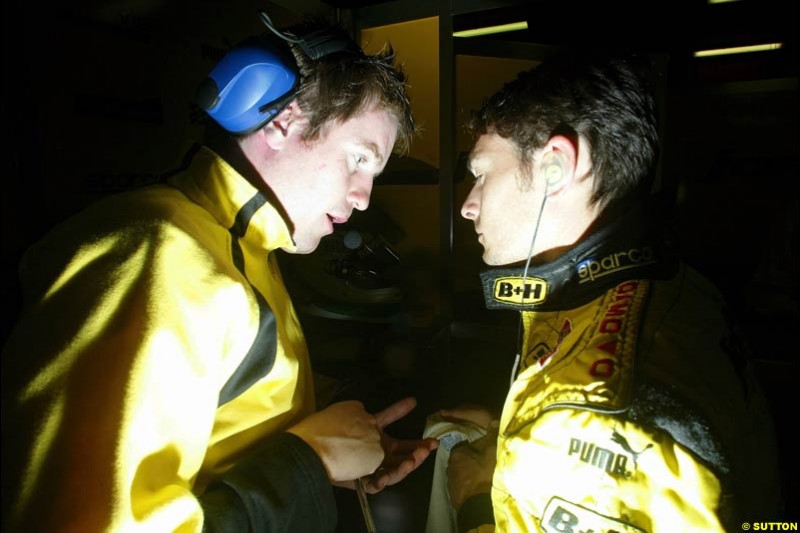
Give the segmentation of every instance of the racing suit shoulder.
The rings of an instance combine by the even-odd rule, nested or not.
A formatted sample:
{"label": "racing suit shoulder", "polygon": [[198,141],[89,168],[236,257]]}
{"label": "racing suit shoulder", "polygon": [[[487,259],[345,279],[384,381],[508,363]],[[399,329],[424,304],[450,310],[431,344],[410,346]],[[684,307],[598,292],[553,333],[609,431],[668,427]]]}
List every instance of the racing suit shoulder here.
{"label": "racing suit shoulder", "polygon": [[493,482],[493,497],[497,527],[501,531],[648,531],[722,531],[716,512],[720,491],[720,483],[712,471],[692,453],[665,432],[622,419],[619,415],[572,407],[552,408],[514,434],[501,433],[498,442],[498,464]]}

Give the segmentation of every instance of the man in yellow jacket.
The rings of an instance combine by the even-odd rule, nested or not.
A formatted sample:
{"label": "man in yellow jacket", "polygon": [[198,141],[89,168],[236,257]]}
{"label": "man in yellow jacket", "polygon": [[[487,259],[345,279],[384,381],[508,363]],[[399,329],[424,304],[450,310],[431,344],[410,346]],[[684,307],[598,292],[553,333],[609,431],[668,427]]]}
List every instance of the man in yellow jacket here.
{"label": "man in yellow jacket", "polygon": [[780,504],[770,420],[753,375],[722,315],[723,302],[712,284],[675,257],[674,242],[659,223],[656,203],[648,198],[657,145],[654,105],[641,63],[630,58],[562,57],[522,74],[489,99],[472,120],[478,138],[468,163],[476,182],[463,205],[461,215],[474,222],[485,263],[495,267],[481,275],[488,307],[519,310],[523,333],[502,415],[487,438],[452,450],[448,472],[451,503],[458,509],[461,531],[656,532],[738,530],[742,521],[775,517]]}
{"label": "man in yellow jacket", "polygon": [[[168,182],[109,198],[64,222],[29,250],[20,269],[26,306],[3,352],[3,497],[11,502],[6,524],[10,531],[242,532],[333,531],[337,518],[331,485],[364,477],[371,492],[396,482],[418,466],[435,446],[435,441],[395,441],[381,429],[413,408],[413,400],[404,400],[373,416],[358,402],[342,402],[315,413],[312,377],[305,341],[275,259],[275,250],[308,254],[356,209],[367,209],[374,178],[381,172],[394,148],[405,149],[414,128],[402,73],[394,67],[391,52],[369,57],[339,32],[324,28],[280,37],[292,41],[291,50],[280,42],[249,42],[229,52],[200,89],[199,102],[222,128],[209,146],[197,147]],[[277,78],[289,83],[267,95]]]}

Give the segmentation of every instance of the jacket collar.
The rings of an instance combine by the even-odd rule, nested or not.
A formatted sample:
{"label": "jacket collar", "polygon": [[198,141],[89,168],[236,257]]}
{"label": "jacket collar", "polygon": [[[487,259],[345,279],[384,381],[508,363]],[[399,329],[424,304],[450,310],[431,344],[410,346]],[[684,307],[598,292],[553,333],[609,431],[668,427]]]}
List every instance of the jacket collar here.
{"label": "jacket collar", "polygon": [[197,147],[189,155],[190,161],[186,170],[170,178],[167,182],[180,190],[214,217],[220,225],[229,229],[231,233],[268,251],[281,248],[294,252],[295,246],[287,222],[269,201],[264,193],[258,190],[219,156],[207,147]]}

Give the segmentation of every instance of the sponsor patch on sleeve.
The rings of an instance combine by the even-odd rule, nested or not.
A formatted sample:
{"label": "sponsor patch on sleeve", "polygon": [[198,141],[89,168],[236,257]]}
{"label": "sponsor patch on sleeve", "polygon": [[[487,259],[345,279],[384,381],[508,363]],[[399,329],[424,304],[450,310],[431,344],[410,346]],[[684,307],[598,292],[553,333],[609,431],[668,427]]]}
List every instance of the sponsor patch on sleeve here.
{"label": "sponsor patch on sleeve", "polygon": [[617,519],[602,515],[558,497],[553,497],[547,504],[541,523],[542,528],[548,533],[647,533],[646,531]]}

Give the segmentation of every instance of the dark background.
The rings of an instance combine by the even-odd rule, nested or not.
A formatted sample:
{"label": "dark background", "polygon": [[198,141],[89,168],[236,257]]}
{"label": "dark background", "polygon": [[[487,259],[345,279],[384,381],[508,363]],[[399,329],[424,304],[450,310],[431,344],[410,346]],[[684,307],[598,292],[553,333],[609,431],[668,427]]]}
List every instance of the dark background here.
{"label": "dark background", "polygon": [[[800,376],[795,336],[798,326],[798,108],[797,19],[790,2],[744,0],[723,4],[699,2],[553,2],[473,1],[432,3],[434,7],[420,8],[414,2],[312,1],[299,2],[127,0],[62,3],[27,2],[7,6],[3,18],[3,60],[2,339],[7,335],[20,304],[15,272],[22,251],[51,226],[99,197],[156,181],[162,173],[177,165],[188,146],[201,135],[203,117],[190,102],[196,85],[224,52],[241,38],[264,30],[254,14],[257,8],[267,9],[278,26],[298,21],[303,13],[315,12],[338,18],[349,28],[367,27],[376,14],[401,21],[446,10],[456,30],[527,19],[529,30],[485,38],[501,48],[512,42],[561,47],[627,46],[662,60],[658,84],[663,142],[658,188],[672,207],[686,260],[719,285],[749,342],[758,374],[773,409],[781,447],[789,519],[798,519],[797,461],[791,435],[797,424],[795,391]],[[313,306],[314,294],[302,281],[303,265],[290,264],[286,275],[296,296],[317,370],[324,374],[321,398],[360,398],[374,411],[411,392],[421,401],[417,412],[393,429],[400,436],[418,436],[427,412],[459,402],[484,402],[499,410],[514,352],[515,321],[512,314],[485,314],[470,295],[460,295],[436,278],[447,275],[448,244],[444,238],[438,272],[430,272],[431,286],[442,304],[429,313],[411,312],[400,302],[353,306],[323,313]],[[428,464],[405,484],[373,498],[379,523],[396,531],[422,531],[427,503]],[[692,57],[693,50],[764,42],[784,42],[782,50],[701,60]],[[423,269],[423,260],[412,256],[387,266],[381,282],[407,295],[418,289],[409,285],[406,273]],[[342,532],[362,527],[353,493],[340,493]],[[390,242],[403,236],[389,221],[380,221],[380,233]],[[420,164],[413,169],[437,178],[436,170]],[[360,229],[377,233],[373,220],[364,220]],[[463,169],[453,164],[453,182],[463,178]]]}

